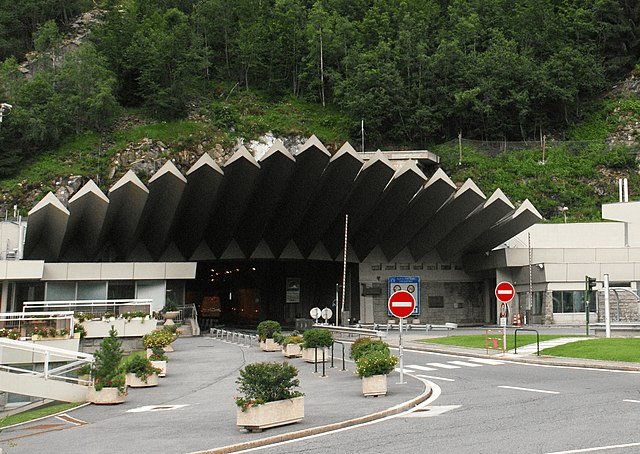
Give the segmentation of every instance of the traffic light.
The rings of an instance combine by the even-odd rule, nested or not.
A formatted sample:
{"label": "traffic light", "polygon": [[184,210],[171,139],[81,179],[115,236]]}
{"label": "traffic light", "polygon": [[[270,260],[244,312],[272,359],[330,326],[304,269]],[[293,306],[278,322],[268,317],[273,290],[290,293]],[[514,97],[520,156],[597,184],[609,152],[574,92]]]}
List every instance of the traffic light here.
{"label": "traffic light", "polygon": [[588,276],[586,276],[587,286],[588,291],[589,291],[593,290],[596,286],[596,279]]}

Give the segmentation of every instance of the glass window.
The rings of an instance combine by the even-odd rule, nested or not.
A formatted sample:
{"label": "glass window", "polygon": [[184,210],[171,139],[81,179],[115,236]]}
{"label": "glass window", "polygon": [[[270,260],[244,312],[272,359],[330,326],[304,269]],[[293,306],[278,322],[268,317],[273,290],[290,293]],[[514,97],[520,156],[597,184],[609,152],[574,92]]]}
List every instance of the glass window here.
{"label": "glass window", "polygon": [[77,300],[102,300],[106,299],[106,282],[90,282],[80,281],[77,285]]}
{"label": "glass window", "polygon": [[544,292],[533,292],[533,305],[532,310],[534,315],[541,315],[543,314],[543,310],[544,304],[543,305],[544,297]]}
{"label": "glass window", "polygon": [[[585,311],[585,291],[555,291],[552,293],[553,299],[553,313],[579,313]],[[596,312],[596,292],[589,292],[589,302],[590,300],[589,308],[590,312]]]}
{"label": "glass window", "polygon": [[111,300],[116,299],[135,299],[135,286],[134,281],[110,281],[108,284],[108,295],[107,299]]}
{"label": "glass window", "polygon": [[46,301],[71,301],[75,300],[76,282],[60,282],[54,281],[56,282],[47,282],[46,291]]}

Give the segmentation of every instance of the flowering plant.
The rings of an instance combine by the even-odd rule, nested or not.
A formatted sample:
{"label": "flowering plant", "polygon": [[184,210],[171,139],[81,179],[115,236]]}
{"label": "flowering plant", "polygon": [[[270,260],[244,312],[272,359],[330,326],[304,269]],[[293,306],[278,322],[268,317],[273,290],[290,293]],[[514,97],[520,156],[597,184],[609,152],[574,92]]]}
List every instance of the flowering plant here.
{"label": "flowering plant", "polygon": [[74,333],[80,333],[80,338],[82,339],[87,336],[87,332],[84,326],[79,323],[75,323],[74,328]]}
{"label": "flowering plant", "polygon": [[398,357],[390,355],[380,351],[374,351],[361,356],[356,362],[357,366],[356,373],[363,377],[368,377],[376,375],[386,375],[393,371],[398,362]]}
{"label": "flowering plant", "polygon": [[167,361],[168,357],[164,354],[164,350],[162,348],[154,347],[153,346],[151,355],[149,356],[149,360],[152,361]]}
{"label": "flowering plant", "polygon": [[14,329],[10,330],[9,329],[1,328],[0,331],[0,337],[7,337],[11,339],[19,339],[20,337],[20,332]]}
{"label": "flowering plant", "polygon": [[241,411],[245,412],[247,411],[249,407],[255,407],[259,405],[264,403],[264,402],[261,398],[253,399],[247,399],[239,396],[235,396],[237,397],[234,397],[236,404],[241,410]]}
{"label": "flowering plant", "polygon": [[155,330],[150,333],[146,334],[142,337],[142,341],[143,345],[147,348],[163,348],[167,346],[173,342],[174,338],[170,331],[165,330],[161,329],[162,330]]}

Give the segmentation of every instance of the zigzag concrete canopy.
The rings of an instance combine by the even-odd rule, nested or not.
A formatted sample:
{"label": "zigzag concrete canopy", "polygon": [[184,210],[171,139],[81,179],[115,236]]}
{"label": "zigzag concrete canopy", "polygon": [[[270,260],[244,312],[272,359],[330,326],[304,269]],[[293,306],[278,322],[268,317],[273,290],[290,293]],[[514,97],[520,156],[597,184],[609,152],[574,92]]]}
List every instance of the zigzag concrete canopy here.
{"label": "zigzag concrete canopy", "polygon": [[71,200],[68,209],[50,193],[30,211],[24,253],[25,259],[68,262],[115,261],[197,261],[223,259],[308,259],[335,260],[342,255],[345,219],[347,213],[350,260],[363,262],[376,247],[390,261],[404,250],[416,261],[435,250],[443,260],[454,261],[467,254],[488,251],[537,222],[542,217],[527,200],[517,210],[499,189],[488,199],[470,179],[458,189],[440,168],[429,179],[412,159],[396,170],[381,151],[364,161],[347,142],[333,157],[316,137],[312,136],[296,154],[291,154],[279,140],[259,162],[242,146],[221,168],[205,153],[185,176],[169,161],[150,179],[147,187],[130,171],[110,189],[108,197],[92,182],[87,183]]}

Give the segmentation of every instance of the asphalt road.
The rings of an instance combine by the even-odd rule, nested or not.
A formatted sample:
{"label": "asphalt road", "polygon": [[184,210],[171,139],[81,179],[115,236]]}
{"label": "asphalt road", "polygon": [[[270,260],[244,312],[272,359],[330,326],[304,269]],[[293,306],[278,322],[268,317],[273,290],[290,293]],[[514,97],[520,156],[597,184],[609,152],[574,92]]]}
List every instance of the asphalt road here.
{"label": "asphalt road", "polygon": [[[546,366],[501,361],[493,364],[478,362],[467,357],[410,351],[405,349],[404,368],[433,382],[434,395],[421,410],[338,432],[260,449],[263,453],[324,453],[329,452],[398,453],[554,453],[585,452],[627,453],[640,452],[640,435],[636,429],[640,416],[640,376],[638,372]],[[389,380],[399,379],[397,372]]]}

